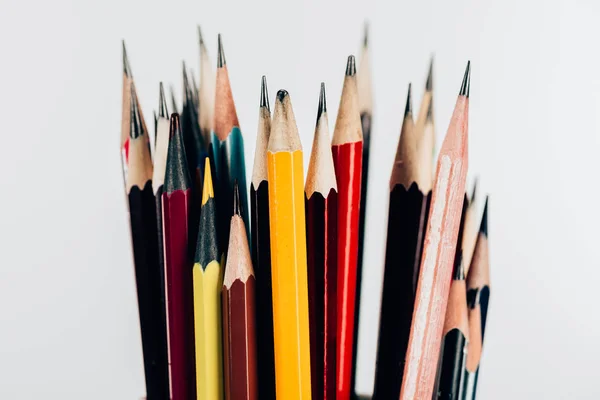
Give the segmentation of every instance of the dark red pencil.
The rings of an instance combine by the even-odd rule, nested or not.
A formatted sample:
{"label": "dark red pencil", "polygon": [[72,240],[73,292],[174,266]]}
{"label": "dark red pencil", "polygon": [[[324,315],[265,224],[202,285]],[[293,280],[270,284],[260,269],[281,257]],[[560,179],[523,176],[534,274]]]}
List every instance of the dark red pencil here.
{"label": "dark red pencil", "polygon": [[163,201],[163,229],[167,292],[168,327],[170,349],[169,353],[171,384],[171,400],[187,400],[195,397],[195,379],[194,366],[195,360],[193,316],[192,267],[188,254],[188,227],[189,209],[192,196],[190,180],[182,134],[180,127],[178,114],[172,114],[170,126],[170,139],[164,186]]}
{"label": "dark red pencil", "polygon": [[353,358],[354,326],[358,244],[358,233],[360,202],[363,139],[357,93],[355,57],[351,55],[348,59],[345,78],[332,144],[332,150],[338,189],[338,241],[337,334],[338,338],[337,349],[337,400],[346,400],[350,398]]}
{"label": "dark red pencil", "polygon": [[307,252],[311,362],[312,399],[332,400],[336,398],[336,345],[337,309],[337,187],[332,155],[329,140],[329,131],[326,107],[325,88],[322,82],[315,133],[305,188],[307,243]]}

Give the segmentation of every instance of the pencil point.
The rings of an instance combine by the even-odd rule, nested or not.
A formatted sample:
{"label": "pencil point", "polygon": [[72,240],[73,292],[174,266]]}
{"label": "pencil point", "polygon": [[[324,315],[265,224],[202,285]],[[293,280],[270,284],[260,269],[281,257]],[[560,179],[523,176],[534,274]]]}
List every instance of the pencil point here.
{"label": "pencil point", "polygon": [[277,100],[282,103],[289,94],[286,90],[282,89],[277,92]]}
{"label": "pencil point", "polygon": [[190,182],[189,171],[187,167],[186,154],[181,129],[179,115],[176,113],[172,113],[170,118],[169,143],[164,185],[164,192],[171,193],[177,190],[186,190],[190,188]]}
{"label": "pencil point", "polygon": [[261,86],[261,90],[260,107],[266,107],[269,111],[270,113],[270,107],[268,97],[267,83],[266,76],[262,75]]}
{"label": "pencil point", "polygon": [[470,201],[472,203],[476,200],[477,196],[478,190],[479,177],[477,175],[474,180],[474,182],[471,196]]}
{"label": "pencil point", "polygon": [[432,53],[430,60],[429,70],[427,79],[426,84],[426,91],[432,91],[433,89],[433,70],[434,60],[434,56]]}
{"label": "pencil point", "polygon": [[226,63],[222,41],[221,35],[219,32],[218,37],[218,51],[217,68],[225,67]]}
{"label": "pencil point", "polygon": [[348,76],[354,76],[356,73],[356,64],[354,55],[350,55],[348,58],[347,63],[345,75]]}
{"label": "pencil point", "polygon": [[177,113],[178,111],[176,98],[175,100],[175,94],[174,89],[172,84],[171,84],[169,89],[170,93],[170,96],[172,105],[173,113]]}
{"label": "pencil point", "polygon": [[240,198],[239,187],[237,179],[234,180],[233,191],[233,197],[234,195],[233,202],[233,209],[234,215],[242,216],[241,215],[241,203]]}
{"label": "pencil point", "polygon": [[194,101],[194,95],[189,80],[186,65],[184,60],[182,63],[183,86],[183,96],[185,103],[184,102],[184,107],[185,109],[185,105]]}
{"label": "pencil point", "polygon": [[144,134],[143,129],[139,106],[134,84],[133,85],[133,81],[130,86],[131,94],[130,117],[131,123],[130,136],[133,140]]}
{"label": "pencil point", "polygon": [[203,189],[201,203],[203,206],[209,199],[214,197],[214,189],[212,179],[212,175],[209,157],[205,157],[205,165],[204,172]]}
{"label": "pencil point", "polygon": [[404,116],[406,117],[408,115],[412,113],[412,105],[411,92],[411,88],[412,84],[410,83],[409,82],[408,89],[407,98],[406,103]]}
{"label": "pencil point", "polygon": [[163,82],[160,82],[159,87],[159,106],[158,117],[163,118],[168,118],[168,111],[164,89]]}
{"label": "pencil point", "polygon": [[480,229],[480,233],[484,234],[487,238],[488,234],[488,210],[489,194],[486,198],[482,218]]}
{"label": "pencil point", "polygon": [[364,30],[363,43],[363,47],[368,47],[368,37],[369,25],[368,21],[365,21],[364,24]]}
{"label": "pencil point", "polygon": [[459,94],[459,96],[465,96],[469,99],[470,87],[470,61],[468,61],[464,75]]}
{"label": "pencil point", "polygon": [[197,29],[198,35],[199,43],[201,46],[204,45],[204,42],[202,34],[200,25],[197,25]]}
{"label": "pencil point", "polygon": [[317,117],[317,123],[321,116],[322,114],[327,112],[326,102],[325,85],[323,81],[321,84],[320,90],[319,101]]}
{"label": "pencil point", "polygon": [[122,51],[123,67],[123,71],[125,75],[129,78],[132,78],[131,68],[129,63],[125,42],[123,38],[122,43]]}

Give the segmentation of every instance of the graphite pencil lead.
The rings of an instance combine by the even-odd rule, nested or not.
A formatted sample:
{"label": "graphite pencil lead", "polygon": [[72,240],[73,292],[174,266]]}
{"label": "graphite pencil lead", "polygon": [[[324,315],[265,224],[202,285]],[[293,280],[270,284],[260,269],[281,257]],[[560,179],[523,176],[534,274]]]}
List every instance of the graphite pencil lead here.
{"label": "graphite pencil lead", "polygon": [[412,105],[411,92],[411,88],[412,84],[410,83],[409,82],[408,89],[407,98],[406,102],[405,111],[404,115],[405,117],[412,113]]}
{"label": "graphite pencil lead", "polygon": [[282,103],[283,103],[285,99],[289,94],[286,90],[282,89],[277,92],[277,96],[276,96],[278,101]]}
{"label": "graphite pencil lead", "polygon": [[270,108],[268,96],[267,83],[266,76],[262,75],[261,86],[261,92],[260,103],[260,107],[266,107],[269,112],[270,112]]}
{"label": "graphite pencil lead", "polygon": [[474,180],[474,182],[471,196],[469,201],[472,204],[476,201],[478,192],[479,177],[477,175]]}
{"label": "graphite pencil lead", "polygon": [[480,227],[480,233],[481,233],[487,237],[488,235],[488,209],[489,195],[486,197],[482,219]]}
{"label": "graphite pencil lead", "polygon": [[356,73],[356,64],[354,55],[350,55],[347,60],[346,73],[345,71],[346,76],[354,76]]}
{"label": "graphite pencil lead", "polygon": [[222,38],[220,32],[218,35],[218,51],[217,68],[221,68],[225,66],[226,65],[226,61],[224,53],[224,51],[222,43]]}
{"label": "graphite pencil lead", "polygon": [[186,104],[192,100],[193,99],[191,89],[189,82],[185,61],[183,61],[182,64],[183,86],[183,97],[184,99]]}
{"label": "graphite pencil lead", "polygon": [[240,198],[239,187],[237,179],[234,180],[233,195],[233,209],[234,215],[242,216],[241,215],[241,205]]}
{"label": "graphite pencil lead", "polygon": [[164,89],[163,82],[160,82],[159,87],[159,106],[158,117],[161,118],[168,118],[168,111]]}
{"label": "graphite pencil lead", "polygon": [[164,191],[169,194],[177,190],[186,190],[190,188],[190,180],[183,138],[180,125],[179,114],[173,113],[170,120],[170,129],[169,136],[170,136],[165,175]]}
{"label": "graphite pencil lead", "polygon": [[173,86],[174,85],[170,85],[169,92],[170,90],[171,105],[173,113],[177,113],[178,111],[177,102],[175,96],[175,92]]}
{"label": "graphite pencil lead", "polygon": [[122,40],[122,51],[123,67],[123,71],[125,75],[129,78],[132,78],[132,74],[131,69],[128,58],[125,42],[126,41]]}
{"label": "graphite pencil lead", "polygon": [[134,84],[132,82],[130,87],[131,89],[131,94],[130,117],[131,123],[130,136],[133,140],[144,134],[144,127],[142,121]]}
{"label": "graphite pencil lead", "polygon": [[431,92],[433,89],[433,70],[434,60],[434,56],[432,55],[430,59],[430,63],[429,68],[428,75],[426,83],[426,91],[427,91]]}
{"label": "graphite pencil lead", "polygon": [[363,45],[363,47],[368,47],[368,37],[369,25],[368,21],[365,21],[364,26]]}
{"label": "graphite pencil lead", "polygon": [[204,46],[204,42],[202,34],[200,25],[197,25],[197,30],[199,42],[200,46]]}
{"label": "graphite pencil lead", "polygon": [[317,118],[317,122],[318,122],[322,115],[322,114],[327,112],[326,102],[325,85],[323,81],[321,84],[319,99],[318,109]]}
{"label": "graphite pencil lead", "polygon": [[465,96],[469,99],[470,87],[470,61],[468,61],[464,75],[459,94],[459,96]]}

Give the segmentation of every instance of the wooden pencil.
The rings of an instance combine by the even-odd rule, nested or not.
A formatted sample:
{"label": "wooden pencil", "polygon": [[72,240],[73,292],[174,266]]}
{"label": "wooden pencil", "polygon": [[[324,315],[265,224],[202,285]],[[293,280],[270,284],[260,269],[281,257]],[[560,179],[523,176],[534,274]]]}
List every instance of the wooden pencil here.
{"label": "wooden pencil", "polygon": [[368,42],[368,24],[365,23],[364,30],[364,34],[359,66],[357,72],[357,85],[359,106],[363,139],[362,175],[361,184],[361,195],[359,215],[358,247],[357,266],[355,312],[353,356],[353,370],[351,382],[351,390],[354,392],[357,363],[358,332],[360,324],[360,312],[364,248],[364,237],[366,218],[367,203],[369,176],[368,177],[373,104],[372,95],[371,71]]}
{"label": "wooden pencil", "polygon": [[158,261],[158,247],[155,200],[152,185],[153,168],[146,138],[148,133],[138,105],[133,82],[130,82],[131,99],[130,104],[128,158],[129,166],[126,181],[126,190],[128,195],[131,233],[134,260],[142,343],[147,396],[149,400],[166,398],[169,392],[166,333],[164,322],[164,314],[161,310],[161,273]]}
{"label": "wooden pencil", "polygon": [[224,335],[225,392],[227,400],[258,400],[256,339],[255,280],[245,226],[241,214],[239,189],[236,181],[234,185],[234,214],[231,219],[229,249],[222,290],[223,319]]}
{"label": "wooden pencil", "polygon": [[461,242],[461,244],[463,251],[463,255],[465,266],[465,274],[467,277],[478,235],[479,230],[478,207],[477,199],[478,201],[478,181],[476,177],[473,187],[472,193],[468,201],[468,206],[465,213],[464,230]]}
{"label": "wooden pencil", "polygon": [[191,182],[187,166],[185,148],[178,114],[172,114],[170,121],[170,136],[162,201],[163,205],[163,224],[165,271],[167,286],[167,305],[171,394],[171,400],[186,400],[196,397],[195,385],[194,366],[195,361],[194,352],[193,302],[192,283],[192,268],[188,249],[189,209],[192,197],[191,188]]}
{"label": "wooden pencil", "polygon": [[441,343],[437,389],[434,393],[434,399],[461,400],[466,358],[466,347],[469,340],[468,317],[466,299],[466,290],[462,252],[459,251],[455,264],[443,329],[443,339]]}
{"label": "wooden pencil", "polygon": [[374,392],[375,400],[399,397],[406,353],[408,345],[424,235],[427,222],[431,196],[431,174],[422,164],[422,153],[430,153],[430,148],[422,145],[414,126],[411,99],[411,85],[409,85],[402,127],[390,180],[389,211],[381,311]]}
{"label": "wooden pencil", "polygon": [[415,306],[411,327],[401,391],[400,400],[430,399],[432,395],[441,340],[443,320],[446,310],[453,264],[456,253],[456,245],[464,197],[468,159],[468,114],[470,71],[470,63],[468,63],[452,118],[438,158],[436,177],[432,195],[430,215],[426,231],[424,247],[417,288]]}
{"label": "wooden pencil", "polygon": [[248,226],[247,188],[243,137],[240,129],[236,110],[232,94],[221,36],[219,33],[218,38],[218,60],[217,64],[213,131],[211,137],[211,143],[219,188],[222,198],[223,206],[219,210],[223,241],[225,243],[229,236],[229,222],[232,215],[233,181],[238,180],[242,210],[242,217],[246,226]]}
{"label": "wooden pencil", "polygon": [[351,387],[353,356],[356,280],[358,245],[358,233],[362,164],[362,132],[357,92],[355,58],[351,55],[348,59],[341,98],[332,143],[332,150],[338,189],[338,237],[337,328],[337,398],[341,400],[349,399]]}
{"label": "wooden pencil", "polygon": [[198,399],[207,400],[217,400],[223,398],[222,345],[221,293],[223,281],[222,258],[218,243],[216,206],[209,158],[205,157],[205,171],[200,215],[199,228],[193,271],[194,301],[194,318],[196,361],[196,378]]}
{"label": "wooden pencil", "polygon": [[271,260],[273,287],[273,310],[276,392],[276,398],[289,400],[298,399],[311,399],[311,387],[309,333],[305,215],[303,193],[303,157],[302,148],[288,91],[281,90],[277,93],[271,133],[267,150],[267,165],[268,169]]}
{"label": "wooden pencil", "polygon": [[197,26],[198,33],[200,56],[199,104],[198,112],[200,130],[206,147],[211,143],[211,132],[213,128],[215,92],[215,75],[211,65],[207,50],[200,27],[201,26]]}
{"label": "wooden pencil", "polygon": [[275,370],[273,332],[272,279],[271,272],[270,234],[269,219],[269,190],[267,166],[267,148],[270,136],[271,126],[271,116],[268,95],[266,77],[262,76],[258,129],[252,178],[250,188],[251,251],[256,280],[256,319],[257,339],[258,395],[260,399],[269,400],[275,400]]}
{"label": "wooden pencil", "polygon": [[476,390],[480,367],[480,361],[487,318],[490,293],[489,259],[488,240],[488,198],[486,198],[483,214],[471,266],[467,280],[467,302],[469,310],[469,327],[471,334],[471,340],[468,347],[466,366],[465,386],[464,395],[464,400],[474,400],[476,396]]}
{"label": "wooden pencil", "polygon": [[332,400],[336,398],[336,371],[337,283],[337,185],[330,143],[324,82],[321,87],[315,132],[305,188],[307,239],[308,281],[310,328],[312,396],[315,399]]}
{"label": "wooden pencil", "polygon": [[434,172],[435,138],[435,132],[433,108],[433,67],[434,59],[432,55],[430,62],[429,70],[426,82],[425,88],[416,122],[415,129],[418,145],[421,150],[419,153],[419,164],[424,175],[428,174],[433,179]]}
{"label": "wooden pencil", "polygon": [[174,113],[179,113],[179,110],[175,96],[174,88],[171,84],[169,88],[171,104],[173,114]]}

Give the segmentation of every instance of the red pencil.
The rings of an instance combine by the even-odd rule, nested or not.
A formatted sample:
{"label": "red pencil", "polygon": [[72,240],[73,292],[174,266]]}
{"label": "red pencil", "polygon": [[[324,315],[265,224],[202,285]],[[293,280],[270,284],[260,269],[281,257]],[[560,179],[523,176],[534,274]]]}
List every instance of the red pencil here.
{"label": "red pencil", "polygon": [[193,314],[192,267],[188,255],[188,223],[190,203],[192,199],[191,182],[188,170],[183,139],[180,127],[178,114],[172,114],[170,124],[170,139],[165,176],[163,198],[163,228],[166,280],[170,372],[171,382],[171,400],[186,400],[196,397],[194,368],[195,360]]}
{"label": "red pencil", "polygon": [[355,58],[351,54],[348,58],[344,83],[332,144],[332,150],[338,189],[338,233],[337,332],[338,341],[337,346],[337,400],[345,400],[350,398],[353,355],[354,327],[358,242],[363,140],[357,93]]}
{"label": "red pencil", "polygon": [[457,243],[464,198],[468,160],[468,117],[470,70],[470,63],[468,63],[452,118],[438,158],[436,177],[433,188],[429,220],[427,227],[416,294],[414,311],[406,357],[400,400],[431,400],[435,380],[445,316]]}
{"label": "red pencil", "polygon": [[313,399],[332,400],[336,398],[336,355],[337,299],[337,187],[331,150],[329,143],[329,134],[324,85],[322,82],[321,87],[318,113],[313,144],[305,188],[307,243],[310,337],[311,351],[311,378]]}

